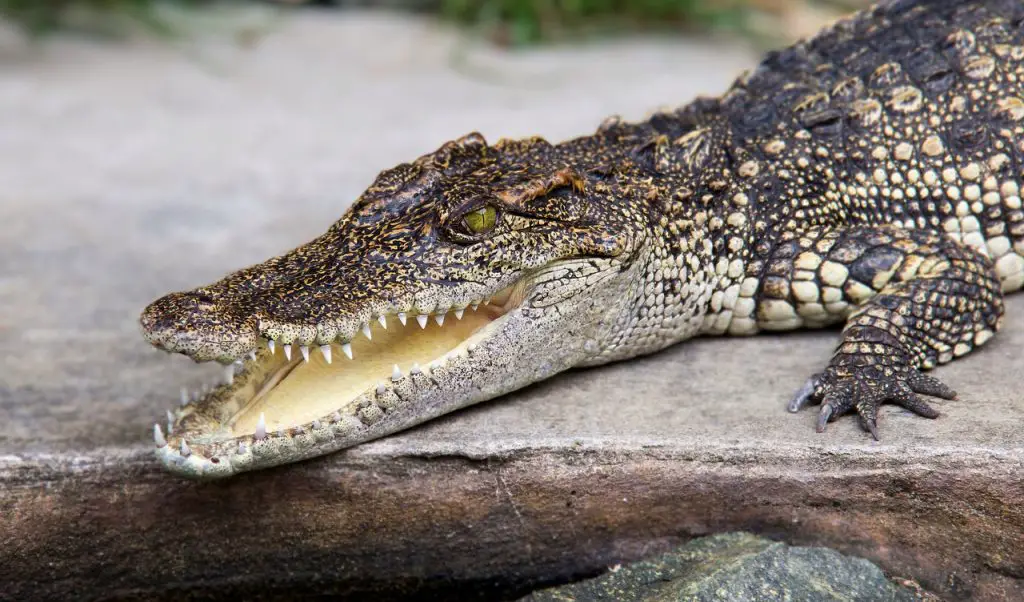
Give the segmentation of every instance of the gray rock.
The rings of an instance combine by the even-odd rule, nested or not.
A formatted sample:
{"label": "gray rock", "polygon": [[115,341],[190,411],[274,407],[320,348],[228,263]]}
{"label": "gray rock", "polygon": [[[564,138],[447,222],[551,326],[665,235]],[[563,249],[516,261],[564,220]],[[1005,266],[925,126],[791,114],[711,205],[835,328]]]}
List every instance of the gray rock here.
{"label": "gray rock", "polygon": [[520,602],[685,602],[780,602],[784,601],[885,602],[907,602],[922,599],[912,592],[890,582],[879,568],[865,559],[849,557],[827,548],[815,547],[794,547],[744,533],[732,533],[696,539],[677,549],[650,559],[623,566],[616,566],[600,577],[539,591],[522,598]]}
{"label": "gray rock", "polygon": [[128,596],[175,599],[189,593],[211,597],[268,597],[386,587],[500,582],[514,589],[645,557],[698,535],[744,529],[799,544],[824,545],[874,561],[890,574],[912,578],[950,598],[1024,599],[1024,454],[1019,369],[1024,342],[1024,295],[1010,300],[1005,330],[981,351],[937,371],[963,398],[935,404],[944,415],[932,422],[886,407],[880,419],[882,442],[872,442],[848,419],[817,436],[812,413],[786,414],[785,402],[807,375],[827,361],[836,331],[695,341],[640,360],[567,374],[507,397],[330,457],[212,484],[187,483],[163,473],[152,457],[152,426],[177,399],[179,386],[198,387],[221,371],[155,352],[143,343],[135,323],[141,307],[164,292],[193,287],[303,242],[325,230],[382,167],[413,158],[450,138],[478,128],[491,139],[540,133],[554,140],[591,131],[608,113],[638,120],[648,108],[722,90],[754,58],[733,44],[638,41],[513,53],[470,45],[428,21],[327,11],[275,22],[255,44],[241,49],[219,32],[192,44],[102,44],[62,38],[34,49],[0,42],[0,400],[0,595],[20,600]]}

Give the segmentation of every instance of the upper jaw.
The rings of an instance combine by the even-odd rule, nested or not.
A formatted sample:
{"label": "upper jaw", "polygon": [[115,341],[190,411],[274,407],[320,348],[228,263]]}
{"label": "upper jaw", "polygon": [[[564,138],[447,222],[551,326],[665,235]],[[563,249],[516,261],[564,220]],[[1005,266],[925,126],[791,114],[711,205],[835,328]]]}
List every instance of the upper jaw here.
{"label": "upper jaw", "polygon": [[334,343],[347,344],[370,331],[375,325],[398,321],[404,325],[408,321],[443,320],[449,313],[460,319],[464,313],[497,300],[499,305],[505,304],[512,288],[501,289],[500,285],[464,287],[454,295],[447,295],[447,291],[414,295],[404,302],[369,302],[354,310],[314,322],[285,319],[257,312],[238,319],[230,297],[203,312],[192,299],[196,292],[171,293],[149,305],[139,319],[143,336],[151,345],[168,352],[184,354],[199,362],[216,361],[226,365],[246,359],[268,343],[283,347],[289,354],[292,346],[300,348],[321,347]]}

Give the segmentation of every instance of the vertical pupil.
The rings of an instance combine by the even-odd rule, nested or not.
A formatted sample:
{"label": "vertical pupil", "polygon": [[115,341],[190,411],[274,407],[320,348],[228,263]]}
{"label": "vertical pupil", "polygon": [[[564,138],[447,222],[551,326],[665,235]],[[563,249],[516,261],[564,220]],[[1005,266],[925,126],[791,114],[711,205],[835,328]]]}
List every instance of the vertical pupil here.
{"label": "vertical pupil", "polygon": [[481,233],[490,229],[494,226],[496,217],[496,212],[494,208],[490,206],[486,206],[466,214],[464,219],[467,226],[470,230],[476,233]]}

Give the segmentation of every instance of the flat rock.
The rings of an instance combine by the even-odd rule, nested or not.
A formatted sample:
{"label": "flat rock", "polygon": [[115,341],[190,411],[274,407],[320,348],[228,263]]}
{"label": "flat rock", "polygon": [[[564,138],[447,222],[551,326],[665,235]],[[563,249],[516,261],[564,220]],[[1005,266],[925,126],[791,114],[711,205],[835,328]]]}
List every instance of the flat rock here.
{"label": "flat rock", "polygon": [[729,533],[700,538],[653,558],[622,566],[616,566],[600,577],[542,590],[522,598],[520,602],[782,602],[794,600],[812,600],[820,602],[852,602],[866,600],[877,602],[910,602],[923,599],[912,591],[890,582],[879,568],[867,560],[849,557],[827,548],[795,547],[744,533]]}
{"label": "flat rock", "polygon": [[786,414],[787,397],[829,357],[837,332],[694,341],[637,361],[572,373],[392,437],[309,462],[210,484],[185,482],[162,472],[151,456],[151,429],[185,386],[195,389],[220,371],[152,351],[142,341],[135,322],[142,306],[167,291],[190,288],[295,246],[325,230],[382,168],[410,159],[472,129],[496,138],[542,134],[554,140],[590,132],[609,113],[639,120],[648,109],[720,92],[754,57],[733,42],[630,41],[504,54],[425,21],[361,13],[297,14],[247,22],[244,37],[225,24],[196,34],[196,41],[105,43],[60,38],[39,48],[0,42],[0,343],[0,598],[176,598],[182,595],[289,597],[304,592],[451,592],[460,585],[510,595],[662,551],[697,536],[740,529],[802,545],[825,545],[872,560],[889,574],[913,579],[949,598],[1024,599],[1024,404],[1020,397],[1020,358],[1024,343],[1024,297],[1010,299],[1005,331],[980,351],[937,372],[962,398],[935,404],[944,415],[932,422],[886,407],[880,418],[882,442],[872,442],[848,419],[816,435],[813,412]]}

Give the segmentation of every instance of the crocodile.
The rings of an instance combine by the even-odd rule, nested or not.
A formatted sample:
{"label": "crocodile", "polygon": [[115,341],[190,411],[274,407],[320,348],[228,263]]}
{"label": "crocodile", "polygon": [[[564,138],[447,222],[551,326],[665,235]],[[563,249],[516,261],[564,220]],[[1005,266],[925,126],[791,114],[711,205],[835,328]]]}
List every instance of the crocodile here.
{"label": "crocodile", "polygon": [[310,458],[384,436],[566,371],[650,354],[690,338],[843,325],[835,352],[793,397],[790,412],[817,403],[816,430],[849,413],[877,440],[879,404],[893,403],[929,419],[939,415],[926,398],[954,399],[956,392],[926,372],[984,345],[1001,327],[1004,295],[1024,286],[1024,215],[1020,194],[1024,162],[1024,2],[1007,0],[886,1],[836,21],[815,36],[768,55],[717,98],[703,98],[633,123],[609,117],[593,134],[554,144],[538,137],[487,142],[478,132],[464,135],[419,158],[384,171],[324,234],[302,246],[193,290],[168,294],[145,308],[139,321],[146,341],[163,350],[225,365],[225,381],[198,393],[183,392],[181,403],[153,428],[157,457],[171,471],[189,478],[214,478]]}

